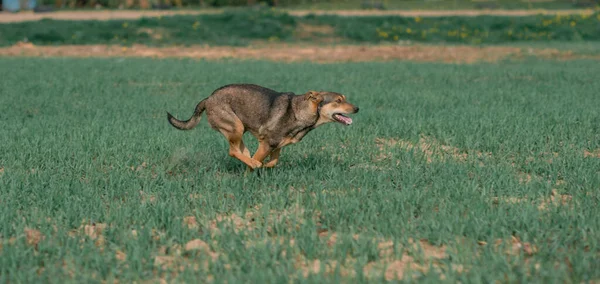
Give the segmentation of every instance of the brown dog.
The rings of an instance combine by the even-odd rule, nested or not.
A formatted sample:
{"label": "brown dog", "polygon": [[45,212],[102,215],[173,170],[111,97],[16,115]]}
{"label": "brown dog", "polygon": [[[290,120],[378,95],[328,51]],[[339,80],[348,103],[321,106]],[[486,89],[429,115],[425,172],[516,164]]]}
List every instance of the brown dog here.
{"label": "brown dog", "polygon": [[[297,143],[309,132],[320,125],[334,121],[347,125],[352,124],[352,119],[344,115],[358,112],[359,108],[347,102],[345,96],[339,93],[310,91],[302,95],[296,95],[292,93],[282,93],[256,85],[248,84],[233,84],[224,86],[214,91],[210,96],[199,102],[192,117],[185,121],[175,119],[171,114],[167,113],[170,124],[179,130],[189,130],[193,128],[199,123],[202,112],[206,111],[208,121],[212,128],[222,133],[229,142],[229,155],[238,159],[243,162],[251,169],[262,167],[272,167],[276,165],[282,148],[287,145]],[[246,131],[250,131],[259,141],[258,151],[251,157],[241,138]],[[271,156],[269,162],[262,164],[267,156]]]}

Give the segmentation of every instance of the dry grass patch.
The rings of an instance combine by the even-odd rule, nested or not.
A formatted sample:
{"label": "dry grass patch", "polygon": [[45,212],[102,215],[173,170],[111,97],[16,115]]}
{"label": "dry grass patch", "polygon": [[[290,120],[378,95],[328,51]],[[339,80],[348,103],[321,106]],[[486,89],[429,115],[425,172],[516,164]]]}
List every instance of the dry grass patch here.
{"label": "dry grass patch", "polygon": [[187,216],[183,218],[184,227],[185,226],[189,229],[196,229],[198,228],[198,224],[195,216]]}
{"label": "dry grass patch", "polygon": [[[236,234],[242,231],[249,232],[262,228],[266,228],[267,232],[273,232],[273,227],[277,224],[282,224],[286,226],[288,230],[297,229],[299,225],[303,224],[306,220],[306,209],[298,205],[294,205],[282,210],[270,210],[266,213],[261,211],[262,206],[257,205],[246,212],[243,216],[235,213],[230,213],[218,214],[215,218],[208,220],[200,221],[189,216],[184,218],[184,226],[191,228],[200,225],[204,228],[208,228],[213,236],[221,234],[221,228],[232,229]],[[315,211],[310,214],[314,222],[318,223],[321,215],[320,211]]]}
{"label": "dry grass patch", "polygon": [[584,150],[584,158],[600,158],[600,149],[596,149],[594,150]]}
{"label": "dry grass patch", "polygon": [[[407,271],[417,271],[421,273],[427,273],[429,269],[429,264],[432,263],[434,268],[441,271],[441,263],[438,261],[447,257],[446,246],[434,246],[426,240],[419,240],[409,239],[409,245],[405,247],[396,246],[394,241],[383,239],[372,240],[376,243],[379,259],[368,263],[363,268],[363,272],[366,277],[370,279],[375,279],[383,276],[387,281],[403,279]],[[349,258],[342,264],[332,261],[325,262],[317,260],[308,261],[301,259],[299,267],[305,277],[312,273],[316,274],[321,272],[330,273],[335,270],[338,265],[342,276],[348,276],[353,277],[356,273],[354,269],[356,261],[355,259]],[[338,241],[338,234],[325,231],[318,234],[320,238],[327,243],[328,247],[333,248]],[[351,238],[356,241],[361,237],[355,233]],[[395,245],[398,251],[404,251],[399,257],[395,252]]]}
{"label": "dry grass patch", "polygon": [[[518,237],[512,236],[510,240],[498,239],[493,242],[494,250],[498,252],[502,249],[504,254],[508,256],[515,256],[524,253],[527,257],[537,253],[538,249],[537,246],[527,242],[522,242]],[[481,246],[488,246],[488,242],[480,241],[477,243]]]}
{"label": "dry grass patch", "polygon": [[304,23],[299,23],[301,24],[298,24],[295,31],[294,32],[296,36],[302,39],[311,39],[316,35],[333,35],[335,31],[335,30],[332,26],[326,25],[312,25]]}
{"label": "dry grass patch", "polygon": [[25,228],[24,231],[26,241],[27,245],[32,246],[37,248],[37,246],[41,241],[45,239],[45,236],[38,230],[29,228]]}
{"label": "dry grass patch", "polygon": [[169,37],[169,35],[166,29],[162,28],[141,28],[137,30],[138,34],[146,34],[151,38],[155,40],[161,40]]}
{"label": "dry grass patch", "polygon": [[[426,240],[417,240],[409,239],[409,245],[401,256],[397,257],[394,253],[394,243],[391,241],[381,240],[378,244],[378,248],[380,259],[377,261],[369,262],[363,269],[363,273],[370,278],[378,278],[382,276],[388,281],[404,279],[406,275],[409,271],[414,272],[425,273],[429,272],[430,265],[440,273],[443,265],[439,261],[447,257],[445,245],[438,247],[431,244]],[[419,275],[413,275],[414,278]]]}
{"label": "dry grass patch", "polygon": [[115,258],[120,261],[123,262],[127,260],[127,256],[123,251],[119,250],[118,249],[115,253]]}
{"label": "dry grass patch", "polygon": [[470,154],[455,147],[443,144],[433,137],[422,135],[417,143],[405,140],[391,138],[389,139],[377,138],[375,141],[380,151],[380,155],[376,157],[376,162],[387,158],[389,156],[385,153],[386,147],[399,147],[405,150],[423,154],[427,161],[427,163],[431,163],[434,161],[445,161],[450,159],[462,162],[466,161],[469,155],[475,155],[478,157],[491,156],[491,153],[485,153],[478,151]]}
{"label": "dry grass patch", "polygon": [[537,205],[537,209],[541,211],[549,210],[553,208],[560,207],[565,207],[572,208],[573,204],[573,196],[566,194],[559,194],[557,190],[553,189],[549,197],[542,197],[537,200],[529,201],[525,198],[513,197],[496,197],[492,198],[492,203],[496,205],[502,203],[515,204],[521,204],[530,202]]}
{"label": "dry grass patch", "polygon": [[309,41],[313,43],[331,43],[340,42],[345,39],[338,37],[334,36],[335,30],[332,26],[326,25],[314,25],[303,23],[299,23],[294,31],[294,37],[300,40],[304,40]]}
{"label": "dry grass patch", "polygon": [[[189,58],[213,60],[232,58],[240,59],[265,60],[289,62],[310,61],[320,63],[351,62],[394,61],[438,62],[468,64],[480,62],[487,62],[491,63],[510,58],[521,59],[528,55],[545,59],[562,60],[587,59],[600,60],[600,55],[580,55],[570,51],[562,51],[555,49],[530,49],[526,51],[518,47],[492,46],[478,47],[465,45],[461,46],[427,45],[422,44],[408,45],[306,45],[275,43],[263,41],[257,41],[250,47],[204,46],[190,46],[154,47],[136,44],[129,47],[114,45],[73,45],[51,46],[37,46],[31,43],[25,43],[21,42],[9,47],[0,48],[0,56],[55,57],[100,57],[104,58],[115,57],[174,58]],[[338,38],[334,36],[316,36],[320,33],[326,34],[331,32],[330,27],[324,26],[301,25],[296,32],[305,37],[312,36],[326,43],[338,42]],[[152,30],[144,29],[143,32],[156,39],[164,39],[167,35],[159,30]]]}
{"label": "dry grass patch", "polygon": [[[284,10],[294,16],[305,16],[309,14],[321,15],[326,14],[330,14],[342,16],[388,16],[393,15],[397,16],[414,17],[467,16],[495,15],[510,16],[529,16],[541,14],[552,15],[588,15],[594,13],[593,9],[544,10],[506,10],[497,9],[493,10],[389,10],[385,11],[375,10]],[[163,11],[141,10],[110,10],[92,11],[88,10],[82,11],[58,11],[51,13],[36,13],[30,12],[8,13],[0,13],[0,23],[5,23],[31,21],[46,19],[69,20],[102,20],[100,21],[113,20],[138,19],[144,17],[156,17],[180,15],[191,15],[214,14],[222,13],[223,10],[217,9],[203,9],[201,10],[179,10]]]}
{"label": "dry grass patch", "polygon": [[[353,45],[317,46],[304,46],[281,44],[275,44],[261,45],[254,47],[191,46],[187,47],[152,47],[141,45],[134,45],[130,47],[103,45],[91,45],[37,46],[30,43],[19,43],[9,47],[0,48],[0,56],[58,57],[131,57],[170,58],[192,58],[214,60],[229,58],[248,59],[257,59],[288,62],[309,61],[321,63],[382,61],[398,60],[430,62],[464,63],[487,62],[495,62],[517,53],[522,49],[514,47],[491,47],[414,45],[410,46],[388,45],[358,46]],[[326,28],[312,28],[312,32],[316,30],[326,31]]]}
{"label": "dry grass patch", "polygon": [[[155,266],[164,270],[172,270],[180,272],[184,271],[186,269],[190,268],[196,271],[201,269],[208,270],[210,263],[218,260],[220,254],[212,250],[207,243],[199,239],[195,239],[187,242],[183,248],[180,244],[175,244],[170,247],[163,246],[159,248],[157,255],[154,258],[154,264]],[[189,258],[192,256],[200,256],[203,261],[197,262],[199,261]]]}

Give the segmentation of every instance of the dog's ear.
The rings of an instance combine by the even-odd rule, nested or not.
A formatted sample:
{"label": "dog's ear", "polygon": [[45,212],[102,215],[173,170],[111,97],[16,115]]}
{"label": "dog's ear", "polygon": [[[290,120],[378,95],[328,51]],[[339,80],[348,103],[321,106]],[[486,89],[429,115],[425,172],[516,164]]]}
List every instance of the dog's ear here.
{"label": "dog's ear", "polygon": [[310,91],[305,94],[305,100],[309,100],[316,104],[318,104],[323,101],[323,97],[319,92],[315,91]]}

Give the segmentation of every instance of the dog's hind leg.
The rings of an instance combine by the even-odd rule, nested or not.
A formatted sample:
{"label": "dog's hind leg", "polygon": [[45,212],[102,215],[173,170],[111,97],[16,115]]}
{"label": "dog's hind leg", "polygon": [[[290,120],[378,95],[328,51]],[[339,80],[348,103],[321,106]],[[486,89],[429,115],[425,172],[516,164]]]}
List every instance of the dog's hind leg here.
{"label": "dog's hind leg", "polygon": [[252,158],[262,163],[267,156],[271,153],[273,149],[268,143],[264,141],[260,141],[259,144],[258,148],[256,152]]}
{"label": "dog's hind leg", "polygon": [[247,157],[251,157],[250,152],[246,146],[245,145],[243,141],[244,140],[240,140],[240,150],[243,154],[243,155]]}
{"label": "dog's hind leg", "polygon": [[[242,139],[240,142],[240,150],[243,154],[245,156],[249,158],[251,158],[251,155],[249,150],[245,145]],[[253,167],[252,169],[249,165],[246,172],[250,172],[253,171]]]}
{"label": "dog's hind leg", "polygon": [[[219,131],[223,134],[228,141],[230,146],[229,153],[230,156],[236,158],[244,163],[249,167],[253,169],[261,167],[262,163],[250,157],[249,152],[245,146],[242,139],[244,131],[243,125],[241,121],[236,118],[233,124],[226,127],[219,127]],[[244,153],[247,152],[247,155]]]}
{"label": "dog's hind leg", "polygon": [[253,169],[261,167],[262,163],[248,156],[244,155],[244,153],[241,149],[242,142],[242,135],[238,133],[234,133],[221,131],[225,136],[228,140],[230,145],[229,154],[230,156],[236,158],[244,163],[249,167]]}
{"label": "dog's hind leg", "polygon": [[262,163],[250,157],[250,153],[243,143],[244,126],[242,122],[233,112],[230,108],[219,105],[215,106],[211,107],[207,107],[206,111],[208,120],[212,128],[223,134],[229,143],[229,155],[241,161],[252,169],[262,166]]}
{"label": "dog's hind leg", "polygon": [[264,164],[263,165],[264,168],[271,168],[275,166],[278,162],[279,156],[281,152],[281,148],[276,148],[278,149],[273,150],[270,155],[270,161]]}

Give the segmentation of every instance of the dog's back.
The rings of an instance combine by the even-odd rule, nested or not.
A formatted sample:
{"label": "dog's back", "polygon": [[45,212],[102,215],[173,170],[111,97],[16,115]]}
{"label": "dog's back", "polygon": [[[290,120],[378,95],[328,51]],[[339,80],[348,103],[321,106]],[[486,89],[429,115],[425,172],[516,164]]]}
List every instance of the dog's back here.
{"label": "dog's back", "polygon": [[253,132],[258,132],[259,128],[273,118],[273,115],[285,115],[288,111],[293,93],[282,93],[261,86],[250,84],[234,84],[222,87],[214,91],[210,97],[206,99],[206,105],[207,111],[223,109],[227,105],[244,124],[245,128]]}

